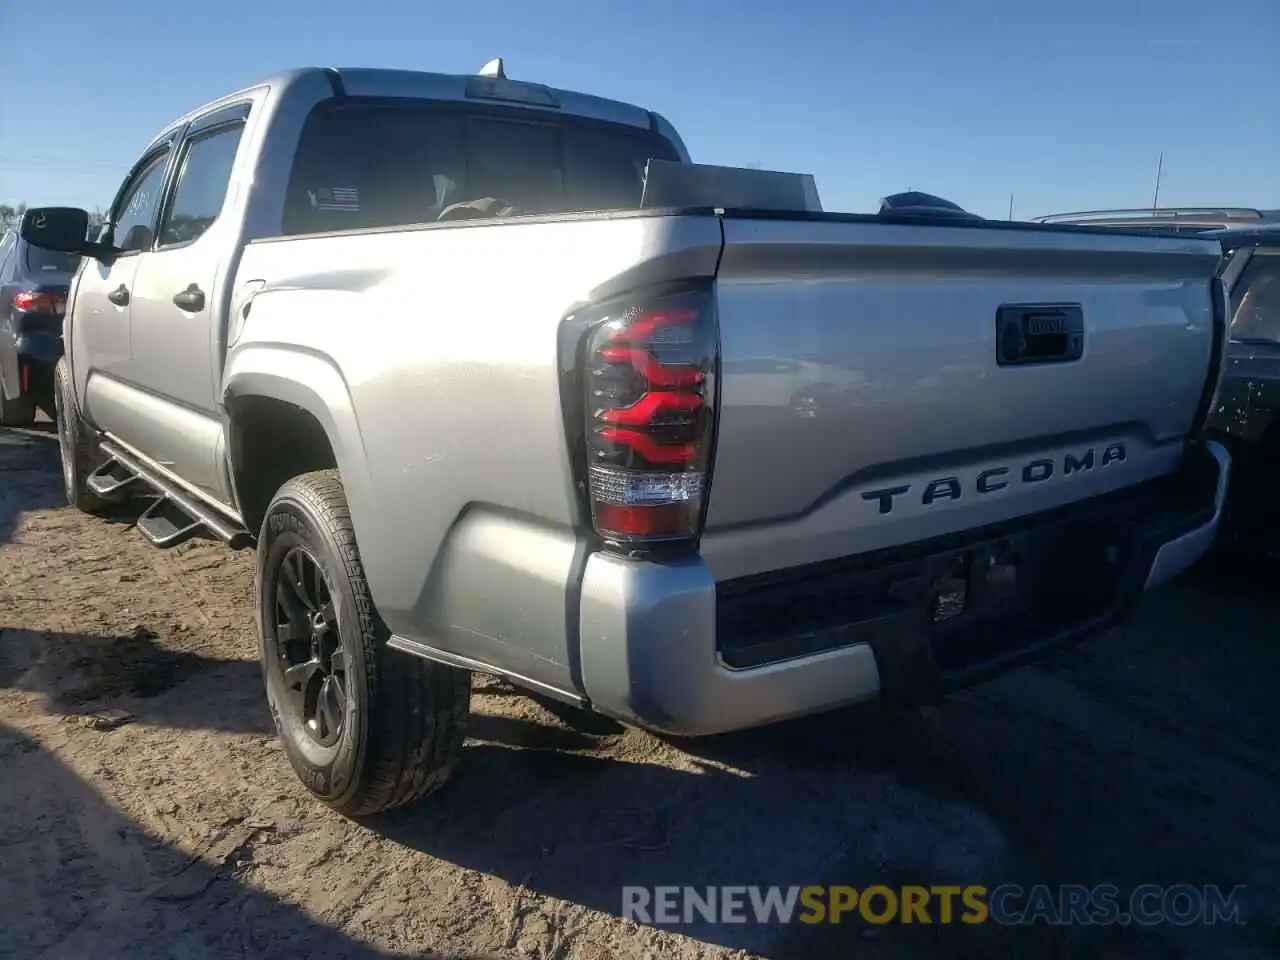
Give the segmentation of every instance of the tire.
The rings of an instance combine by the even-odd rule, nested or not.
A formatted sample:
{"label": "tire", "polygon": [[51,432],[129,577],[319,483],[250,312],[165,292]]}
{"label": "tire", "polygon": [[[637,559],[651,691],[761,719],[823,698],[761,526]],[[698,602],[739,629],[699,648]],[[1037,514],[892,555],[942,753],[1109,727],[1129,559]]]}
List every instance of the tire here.
{"label": "tire", "polygon": [[54,418],[58,434],[60,459],[66,498],[69,505],[83,512],[93,514],[100,513],[108,503],[87,488],[87,479],[95,468],[98,457],[96,441],[80,417],[74,397],[69,369],[65,359],[60,359],[55,367],[53,380]]}
{"label": "tire", "polygon": [[[343,815],[358,816],[383,812],[419,799],[445,785],[460,757],[469,713],[471,678],[468,672],[406,654],[388,647],[389,631],[376,612],[362,566],[343,487],[336,470],[307,473],[287,481],[267,507],[258,542],[256,578],[260,653],[268,703],[286,754],[296,774],[313,795]],[[303,582],[301,592],[289,590],[288,582]],[[283,626],[292,610],[294,628]]]}
{"label": "tire", "polygon": [[0,426],[13,427],[27,427],[33,424],[36,412],[36,405],[29,393],[21,393],[15,399],[7,399],[4,394],[3,385],[0,385]]}

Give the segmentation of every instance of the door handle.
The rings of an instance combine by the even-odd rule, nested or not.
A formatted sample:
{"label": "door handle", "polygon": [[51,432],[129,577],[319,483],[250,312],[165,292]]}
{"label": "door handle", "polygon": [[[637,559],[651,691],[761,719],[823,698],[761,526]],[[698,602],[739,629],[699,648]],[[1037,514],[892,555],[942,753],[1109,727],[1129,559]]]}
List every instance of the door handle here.
{"label": "door handle", "polygon": [[122,307],[128,305],[130,298],[129,290],[122,284],[107,294],[108,300],[114,304]]}
{"label": "door handle", "polygon": [[188,312],[198,312],[204,309],[205,303],[205,296],[196,283],[192,283],[184,290],[174,295],[173,302],[181,309]]}

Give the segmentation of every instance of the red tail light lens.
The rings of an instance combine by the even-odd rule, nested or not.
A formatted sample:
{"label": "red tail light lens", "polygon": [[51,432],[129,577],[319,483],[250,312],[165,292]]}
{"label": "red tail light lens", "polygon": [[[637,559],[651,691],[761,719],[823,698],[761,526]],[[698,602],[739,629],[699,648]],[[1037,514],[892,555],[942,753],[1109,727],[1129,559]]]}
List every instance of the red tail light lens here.
{"label": "red tail light lens", "polygon": [[61,294],[52,294],[34,291],[24,291],[16,294],[13,299],[13,305],[15,309],[28,312],[57,314],[62,315],[65,311],[66,296]]}
{"label": "red tail light lens", "polygon": [[699,291],[622,305],[604,314],[588,335],[584,364],[588,496],[594,528],[606,540],[621,542],[695,538],[699,533],[713,438],[718,336],[710,292]]}

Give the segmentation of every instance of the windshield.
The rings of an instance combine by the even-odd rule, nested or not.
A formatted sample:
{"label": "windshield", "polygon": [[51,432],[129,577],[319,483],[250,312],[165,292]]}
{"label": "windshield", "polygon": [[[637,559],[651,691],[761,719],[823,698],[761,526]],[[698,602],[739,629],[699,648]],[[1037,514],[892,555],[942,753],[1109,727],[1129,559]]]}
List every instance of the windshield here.
{"label": "windshield", "polygon": [[77,255],[47,250],[33,245],[26,245],[26,265],[28,272],[38,275],[59,274],[71,274],[75,272],[81,258]]}

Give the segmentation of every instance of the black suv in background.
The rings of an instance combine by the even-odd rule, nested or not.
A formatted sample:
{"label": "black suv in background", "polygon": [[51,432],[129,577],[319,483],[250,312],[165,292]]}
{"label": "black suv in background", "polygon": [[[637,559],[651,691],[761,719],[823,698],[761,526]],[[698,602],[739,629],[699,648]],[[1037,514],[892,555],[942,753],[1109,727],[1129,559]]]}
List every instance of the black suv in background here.
{"label": "black suv in background", "polygon": [[1205,234],[1220,239],[1227,259],[1221,275],[1230,293],[1230,342],[1225,365],[1220,404],[1208,426],[1233,454],[1233,477],[1223,532],[1224,546],[1269,552],[1280,551],[1280,404],[1280,221],[1248,227],[1234,227]]}
{"label": "black suv in background", "polygon": [[14,230],[0,236],[0,426],[25,426],[32,423],[37,407],[53,418],[52,369],[63,353],[62,327],[69,285],[81,261],[78,256],[49,251],[26,244]]}
{"label": "black suv in background", "polygon": [[1033,222],[1096,226],[1132,232],[1191,234],[1217,238],[1223,244],[1224,258],[1220,273],[1230,294],[1230,335],[1219,406],[1210,419],[1209,431],[1229,448],[1233,459],[1231,486],[1219,543],[1220,553],[1247,555],[1280,552],[1280,403],[1280,210],[1202,207],[1088,211],[1037,217]]}

